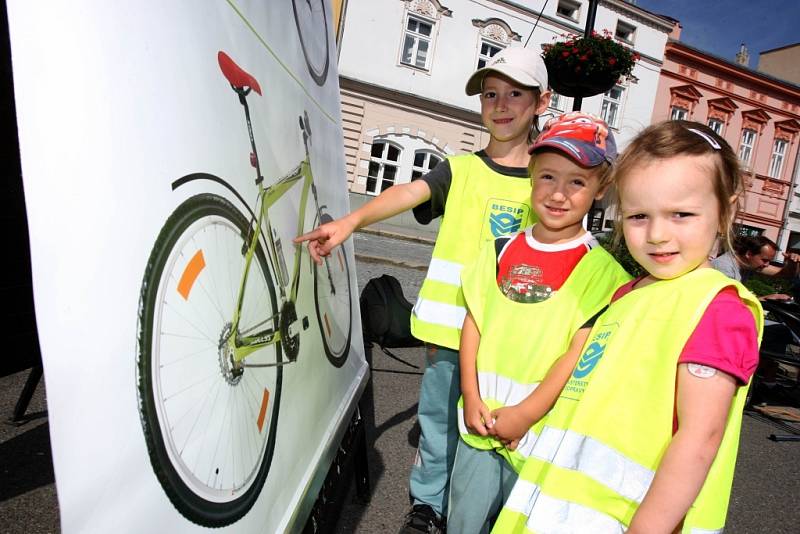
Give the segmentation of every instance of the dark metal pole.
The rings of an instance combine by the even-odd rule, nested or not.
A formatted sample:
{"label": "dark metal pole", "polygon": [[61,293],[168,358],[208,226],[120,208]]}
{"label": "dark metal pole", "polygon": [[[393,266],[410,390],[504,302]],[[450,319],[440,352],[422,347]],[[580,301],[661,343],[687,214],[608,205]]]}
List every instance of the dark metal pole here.
{"label": "dark metal pole", "polygon": [[[585,36],[589,36],[594,29],[597,7],[599,0],[589,0],[587,19],[584,34]],[[573,111],[581,111],[582,101],[582,97],[575,97],[573,103]]]}

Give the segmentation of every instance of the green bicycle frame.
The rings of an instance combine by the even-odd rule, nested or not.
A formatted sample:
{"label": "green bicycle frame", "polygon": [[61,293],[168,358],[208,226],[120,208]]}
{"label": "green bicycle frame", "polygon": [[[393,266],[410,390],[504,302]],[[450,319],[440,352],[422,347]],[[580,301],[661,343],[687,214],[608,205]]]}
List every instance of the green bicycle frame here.
{"label": "green bicycle frame", "polygon": [[261,204],[254,227],[249,230],[248,238],[250,241],[245,256],[245,265],[238,292],[237,305],[232,322],[231,335],[227,341],[233,353],[234,362],[240,363],[250,354],[268,345],[281,341],[281,333],[277,327],[280,310],[257,325],[258,327],[271,322],[272,326],[254,333],[238,333],[238,327],[245,288],[250,268],[259,240],[259,235],[264,224],[269,260],[280,290],[280,305],[288,301],[295,303],[298,291],[302,246],[295,243],[294,261],[288,297],[282,274],[278,248],[275,243],[275,236],[267,212],[288,191],[299,181],[303,179],[296,236],[303,231],[309,190],[313,194],[315,208],[319,218],[319,205],[308,155],[303,162],[286,176],[267,188],[260,182],[258,200]]}

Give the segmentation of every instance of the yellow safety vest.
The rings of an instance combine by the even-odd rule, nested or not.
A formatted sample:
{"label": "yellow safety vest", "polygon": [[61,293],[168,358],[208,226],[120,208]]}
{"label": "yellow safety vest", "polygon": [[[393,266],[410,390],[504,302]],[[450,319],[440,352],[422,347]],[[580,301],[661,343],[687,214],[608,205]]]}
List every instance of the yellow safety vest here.
{"label": "yellow safety vest", "polygon": [[411,329],[414,336],[424,341],[457,350],[459,346],[461,329],[466,312],[460,278],[462,268],[476,259],[482,242],[518,231],[534,222],[530,205],[531,189],[530,180],[501,174],[493,170],[474,154],[466,154],[447,158],[451,168],[452,179],[438,235],[427,274],[411,314]]}
{"label": "yellow safety vest", "polygon": [[[525,398],[536,388],[556,359],[568,349],[573,334],[608,303],[615,290],[631,278],[609,253],[598,245],[583,256],[561,288],[547,300],[537,303],[522,303],[512,301],[503,295],[496,282],[496,252],[490,241],[483,249],[476,263],[466,268],[462,274],[463,290],[467,305],[475,320],[481,335],[476,364],[481,398],[490,409],[517,404]],[[507,458],[517,472],[534,446],[541,425],[537,424],[523,437],[515,451],[508,451],[497,439],[469,433],[463,420],[463,397],[459,401],[459,426],[462,439],[476,449],[495,449]]]}
{"label": "yellow safety vest", "polygon": [[[702,268],[673,280],[660,281],[633,291],[612,304],[596,322],[582,355],[559,399],[545,420],[545,425],[492,532],[528,532],[542,534],[552,532],[623,533],[646,494],[672,437],[677,362],[684,346],[711,301],[723,287],[734,286],[754,316],[760,339],[763,326],[763,312],[757,299],[743,286],[711,268]],[[723,439],[702,489],[684,519],[683,534],[721,533],[724,526],[735,464],[742,413],[748,386],[739,386],[733,399]]]}

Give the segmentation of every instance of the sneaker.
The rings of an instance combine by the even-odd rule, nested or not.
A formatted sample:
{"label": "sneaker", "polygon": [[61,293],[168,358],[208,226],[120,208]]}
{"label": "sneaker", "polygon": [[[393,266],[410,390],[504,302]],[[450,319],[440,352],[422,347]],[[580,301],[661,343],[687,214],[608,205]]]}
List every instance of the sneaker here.
{"label": "sneaker", "polygon": [[418,534],[422,533],[431,534],[445,534],[444,522],[429,505],[422,504],[418,504],[413,506],[407,515],[403,527],[400,529],[399,534]]}

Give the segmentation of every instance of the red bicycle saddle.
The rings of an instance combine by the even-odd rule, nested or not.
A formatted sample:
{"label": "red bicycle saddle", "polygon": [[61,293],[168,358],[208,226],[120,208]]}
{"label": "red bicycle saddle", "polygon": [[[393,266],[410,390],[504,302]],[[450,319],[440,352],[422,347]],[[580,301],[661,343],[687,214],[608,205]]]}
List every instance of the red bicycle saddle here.
{"label": "red bicycle saddle", "polygon": [[223,74],[233,87],[240,89],[248,87],[260,95],[263,95],[260,86],[256,79],[237,65],[224,51],[218,51],[218,62]]}

